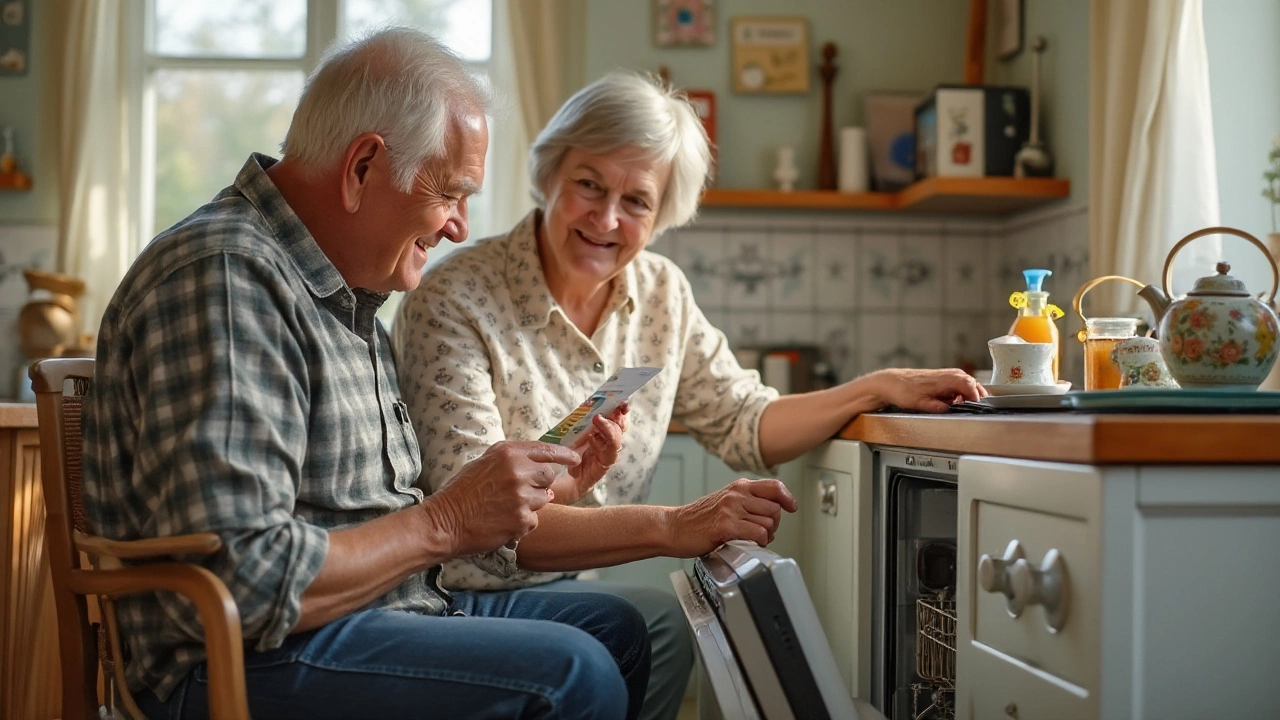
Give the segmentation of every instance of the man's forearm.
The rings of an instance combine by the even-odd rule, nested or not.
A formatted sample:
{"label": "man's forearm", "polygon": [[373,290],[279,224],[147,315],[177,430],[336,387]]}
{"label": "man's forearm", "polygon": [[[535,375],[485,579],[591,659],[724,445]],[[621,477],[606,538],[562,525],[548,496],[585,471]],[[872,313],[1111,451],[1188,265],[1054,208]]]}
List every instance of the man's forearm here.
{"label": "man's forearm", "polygon": [[299,632],[319,627],[360,608],[394,588],[410,576],[450,559],[448,537],[431,519],[429,505],[416,505],[361,525],[330,532],[328,552],[321,570],[301,597],[301,617],[291,632]]}
{"label": "man's forearm", "polygon": [[674,508],[645,505],[627,505],[597,508],[588,508],[548,504],[539,511],[539,525],[534,531],[521,540],[518,549],[518,562],[521,569],[542,572],[583,570],[609,566],[670,554],[669,536]]}

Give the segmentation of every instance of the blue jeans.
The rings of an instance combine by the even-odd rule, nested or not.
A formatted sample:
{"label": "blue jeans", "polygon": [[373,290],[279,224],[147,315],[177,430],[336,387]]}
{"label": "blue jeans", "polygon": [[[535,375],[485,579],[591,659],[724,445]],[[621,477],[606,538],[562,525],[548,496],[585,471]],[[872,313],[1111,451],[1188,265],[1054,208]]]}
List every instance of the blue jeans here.
{"label": "blue jeans", "polygon": [[640,715],[640,720],[676,720],[691,673],[694,661],[693,639],[678,600],[673,591],[601,580],[562,579],[531,587],[531,591],[581,592],[606,593],[623,598],[635,606],[645,618],[652,652],[652,666],[643,708]]}
{"label": "blue jeans", "polygon": [[[488,593],[455,593],[451,611],[466,615],[437,617],[381,609],[357,612],[317,629],[289,636],[281,648],[263,653],[247,650],[245,660],[249,709],[255,720],[274,718],[342,719],[363,718],[535,718],[540,719],[637,718],[648,682],[651,649],[642,615],[624,599],[602,594],[523,591]],[[187,675],[164,704],[148,690],[138,694],[139,707],[151,720],[208,718],[207,667],[202,663]]]}

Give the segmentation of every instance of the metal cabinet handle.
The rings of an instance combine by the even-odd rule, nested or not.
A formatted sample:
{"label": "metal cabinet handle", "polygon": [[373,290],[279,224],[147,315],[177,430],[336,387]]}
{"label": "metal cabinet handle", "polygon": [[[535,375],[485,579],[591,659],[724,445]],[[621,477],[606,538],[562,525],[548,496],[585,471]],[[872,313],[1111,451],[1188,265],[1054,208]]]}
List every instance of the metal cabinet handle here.
{"label": "metal cabinet handle", "polygon": [[1046,554],[1039,568],[1034,567],[1024,559],[1017,560],[1010,571],[1009,576],[1015,598],[1022,606],[1040,605],[1044,608],[1046,625],[1050,631],[1056,633],[1065,626],[1070,608],[1069,578],[1064,558],[1058,550],[1050,549]]}
{"label": "metal cabinet handle", "polygon": [[978,574],[979,586],[986,592],[1003,594],[1006,598],[1006,606],[1010,615],[1016,618],[1022,613],[1023,601],[1017,598],[1011,580],[1011,568],[1016,562],[1025,560],[1025,553],[1019,541],[1015,538],[1008,545],[1002,558],[996,558],[984,553],[980,558],[978,564]]}
{"label": "metal cabinet handle", "polygon": [[820,509],[822,513],[833,516],[837,515],[838,510],[837,501],[837,487],[835,483],[826,481],[820,481],[819,485],[820,505]]}

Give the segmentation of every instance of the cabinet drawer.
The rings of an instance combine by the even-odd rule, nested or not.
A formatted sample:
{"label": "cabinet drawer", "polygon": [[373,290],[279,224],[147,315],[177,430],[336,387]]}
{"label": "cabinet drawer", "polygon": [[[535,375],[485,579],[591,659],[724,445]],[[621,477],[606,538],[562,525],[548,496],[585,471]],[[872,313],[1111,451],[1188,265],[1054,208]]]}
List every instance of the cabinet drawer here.
{"label": "cabinet drawer", "polygon": [[1032,670],[1012,659],[986,649],[976,649],[966,655],[959,669],[960,674],[981,678],[981,682],[959,682],[957,690],[957,718],[968,718],[972,720],[1078,720],[1097,717],[1097,695],[1081,693],[1079,689]]}
{"label": "cabinet drawer", "polygon": [[[1090,527],[1086,521],[979,500],[972,507],[975,552],[967,570],[976,581],[968,584],[973,640],[1081,688],[1095,688],[1097,617],[1089,617],[1097,602],[1090,596],[1098,591],[1094,575],[1095,562],[1091,555]],[[1027,584],[1054,550],[1059,558],[1058,566],[1044,568],[1038,595],[1047,599],[1040,605],[1028,601]],[[1012,600],[999,590],[991,591],[983,587],[983,555],[993,560],[986,572],[1015,596]],[[1023,550],[1025,564],[999,567],[1013,541]],[[1059,629],[1050,628],[1056,614]],[[1048,611],[1045,606],[1057,607],[1056,613]],[[1021,594],[1014,586],[1022,584]]]}

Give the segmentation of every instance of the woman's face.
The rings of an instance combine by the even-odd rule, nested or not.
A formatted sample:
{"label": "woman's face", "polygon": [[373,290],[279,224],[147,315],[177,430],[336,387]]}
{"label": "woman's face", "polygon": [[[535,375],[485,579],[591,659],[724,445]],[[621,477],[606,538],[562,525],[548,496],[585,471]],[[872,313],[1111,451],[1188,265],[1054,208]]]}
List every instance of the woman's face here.
{"label": "woman's face", "polygon": [[608,154],[598,155],[576,148],[567,152],[545,191],[546,205],[541,246],[544,265],[550,274],[568,277],[571,282],[601,284],[616,276],[648,244],[670,172],[670,165],[647,158],[635,148],[623,148]]}

